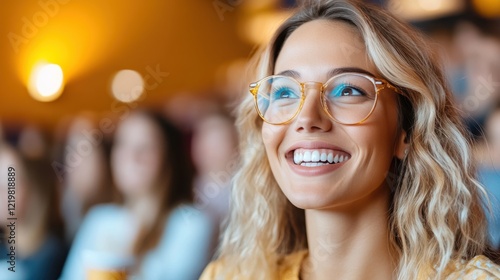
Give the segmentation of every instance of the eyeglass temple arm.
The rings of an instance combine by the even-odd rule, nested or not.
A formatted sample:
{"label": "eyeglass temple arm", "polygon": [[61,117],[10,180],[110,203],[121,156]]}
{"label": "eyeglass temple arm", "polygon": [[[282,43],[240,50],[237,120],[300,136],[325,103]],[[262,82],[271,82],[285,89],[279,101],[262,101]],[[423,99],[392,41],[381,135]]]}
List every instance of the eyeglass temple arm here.
{"label": "eyeglass temple arm", "polygon": [[381,90],[385,89],[386,88],[390,89],[396,92],[397,93],[402,95],[406,97],[407,96],[402,90],[397,87],[393,86],[392,84],[387,81],[383,80],[377,80],[376,83],[377,85],[381,86],[380,89]]}

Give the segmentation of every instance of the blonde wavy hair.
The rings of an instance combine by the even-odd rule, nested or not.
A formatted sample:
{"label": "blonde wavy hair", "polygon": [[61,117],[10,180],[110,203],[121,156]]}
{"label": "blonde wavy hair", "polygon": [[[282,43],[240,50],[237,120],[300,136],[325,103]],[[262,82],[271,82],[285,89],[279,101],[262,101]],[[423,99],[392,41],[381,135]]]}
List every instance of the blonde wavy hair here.
{"label": "blonde wavy hair", "polygon": [[[390,212],[390,242],[399,254],[397,279],[418,279],[418,272],[434,269],[436,279],[440,278],[447,265],[453,260],[468,260],[477,255],[487,252],[486,224],[481,199],[485,192],[476,179],[471,154],[471,143],[463,125],[437,58],[418,33],[382,9],[361,2],[333,0],[307,2],[278,29],[269,45],[258,55],[254,81],[274,73],[275,61],[287,37],[302,24],[317,19],[333,20],[346,22],[357,28],[363,39],[369,57],[383,77],[406,93],[407,97],[399,96],[399,127],[407,132],[410,150],[403,161],[395,159],[388,181],[391,185],[392,193]],[[237,125],[242,141],[240,146],[242,158],[241,167],[234,179],[234,187],[232,191],[231,211],[226,230],[222,238],[219,256],[224,262],[224,279],[276,279],[278,261],[285,255],[307,248],[304,211],[293,206],[283,194],[272,174],[261,137],[262,122],[255,110],[252,96],[247,94],[238,109]]]}

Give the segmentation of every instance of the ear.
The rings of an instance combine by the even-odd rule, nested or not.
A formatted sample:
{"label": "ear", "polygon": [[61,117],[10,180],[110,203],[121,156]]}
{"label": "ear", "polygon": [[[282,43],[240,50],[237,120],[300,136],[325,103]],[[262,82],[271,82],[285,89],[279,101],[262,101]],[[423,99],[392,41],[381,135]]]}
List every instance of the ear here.
{"label": "ear", "polygon": [[401,130],[396,140],[395,147],[394,156],[401,160],[406,156],[405,150],[406,152],[409,147],[409,142],[407,138],[407,134],[405,130]]}

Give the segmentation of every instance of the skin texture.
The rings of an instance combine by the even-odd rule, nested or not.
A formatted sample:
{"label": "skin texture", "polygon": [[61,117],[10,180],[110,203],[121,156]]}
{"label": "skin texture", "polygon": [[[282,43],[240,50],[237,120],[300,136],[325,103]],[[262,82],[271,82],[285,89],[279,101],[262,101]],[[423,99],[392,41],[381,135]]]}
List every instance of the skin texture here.
{"label": "skin texture", "polygon": [[119,126],[115,139],[115,143],[112,150],[112,166],[113,176],[118,189],[128,198],[143,195],[151,191],[151,188],[156,184],[163,166],[163,137],[153,123],[143,116],[139,115],[134,115],[127,119]]}
{"label": "skin texture", "polygon": [[[389,90],[382,91],[375,109],[369,119],[360,125],[343,125],[333,122],[321,108],[318,89],[306,90],[306,100],[300,113],[291,123],[284,125],[272,125],[264,123],[262,127],[262,136],[273,174],[283,192],[294,205],[305,210],[309,250],[309,256],[302,268],[302,279],[331,279],[331,275],[336,275],[338,279],[391,279],[394,268],[388,241],[388,226],[389,188],[385,182],[393,157],[403,157],[405,147],[404,138],[405,134],[397,128],[397,94]],[[298,73],[294,78],[302,82],[312,81],[325,83],[330,77],[327,72],[337,68],[354,67],[367,71],[378,77],[376,67],[370,62],[358,31],[346,23],[335,21],[315,20],[304,24],[294,31],[286,41],[277,59],[274,74],[292,70]],[[315,148],[333,145],[350,154],[350,159],[334,170],[315,172],[313,168],[306,174],[294,171],[291,150],[298,147]]]}

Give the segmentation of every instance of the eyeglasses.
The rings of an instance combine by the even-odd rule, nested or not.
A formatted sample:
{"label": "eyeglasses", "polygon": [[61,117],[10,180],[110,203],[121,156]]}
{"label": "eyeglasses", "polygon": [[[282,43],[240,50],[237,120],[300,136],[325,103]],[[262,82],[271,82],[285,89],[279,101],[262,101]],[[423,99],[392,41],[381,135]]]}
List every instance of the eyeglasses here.
{"label": "eyeglasses", "polygon": [[329,117],[334,121],[341,124],[352,125],[363,123],[372,113],[376,105],[380,91],[387,88],[404,95],[405,94],[385,80],[380,78],[376,78],[365,74],[352,72],[339,74],[332,77],[326,83],[314,82],[299,82],[293,78],[286,76],[275,75],[264,78],[254,83],[250,83],[250,92],[254,97],[256,110],[262,119],[269,124],[279,125],[288,123],[294,119],[299,113],[304,103],[306,90],[312,88],[319,88],[321,105]]}

